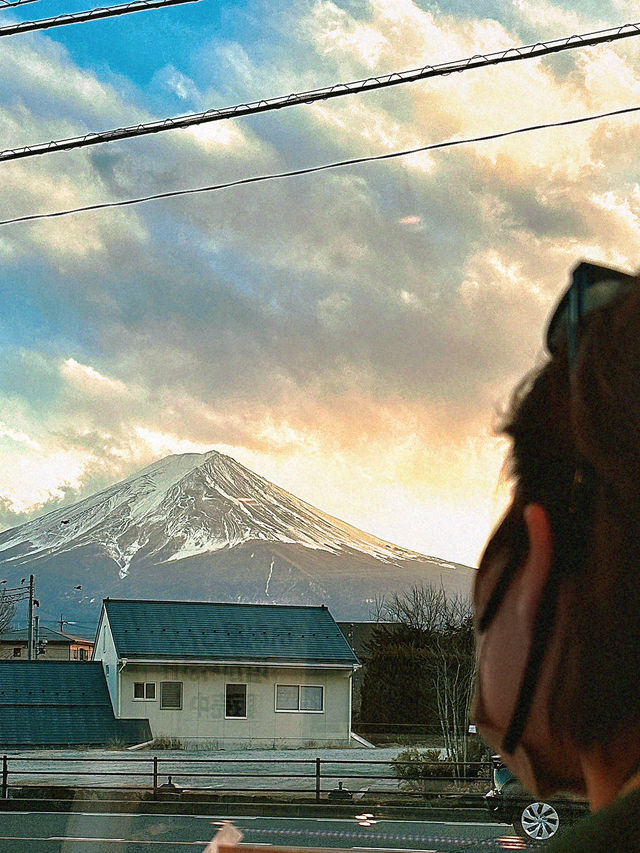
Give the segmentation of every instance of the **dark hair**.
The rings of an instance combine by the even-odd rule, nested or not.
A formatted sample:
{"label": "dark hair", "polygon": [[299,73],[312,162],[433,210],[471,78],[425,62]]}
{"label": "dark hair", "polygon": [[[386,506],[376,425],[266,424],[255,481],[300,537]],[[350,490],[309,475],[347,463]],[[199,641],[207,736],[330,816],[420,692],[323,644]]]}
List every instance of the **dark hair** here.
{"label": "dark hair", "polygon": [[590,318],[581,333],[579,359],[571,376],[565,347],[517,388],[500,430],[513,440],[508,466],[515,481],[514,499],[507,515],[489,543],[483,560],[492,560],[498,551],[508,551],[513,565],[520,565],[528,549],[522,509],[530,502],[540,502],[548,512],[552,525],[555,559],[552,571],[560,576],[571,603],[564,649],[564,669],[555,693],[551,711],[553,724],[582,748],[596,742],[605,746],[624,725],[640,724],[640,286]]}

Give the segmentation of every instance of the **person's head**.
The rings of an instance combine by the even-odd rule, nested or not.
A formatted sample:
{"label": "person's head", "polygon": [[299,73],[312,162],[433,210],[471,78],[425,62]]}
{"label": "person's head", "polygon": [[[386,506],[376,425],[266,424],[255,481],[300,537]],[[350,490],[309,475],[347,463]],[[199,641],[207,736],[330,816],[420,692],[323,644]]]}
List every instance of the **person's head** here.
{"label": "person's head", "polygon": [[[585,316],[577,320],[571,298],[562,302],[549,330],[550,359],[518,388],[501,430],[513,440],[510,463],[514,482],[513,502],[485,548],[474,590],[479,671],[474,714],[481,730],[529,788],[543,794],[559,788],[584,789],[580,755],[595,746],[605,750],[623,730],[640,730],[640,282],[623,275],[621,289],[607,305],[592,311],[587,298]],[[574,275],[588,288],[598,276],[607,279],[601,268],[582,263]],[[640,759],[640,740],[632,760]],[[604,289],[610,299],[614,289]]]}

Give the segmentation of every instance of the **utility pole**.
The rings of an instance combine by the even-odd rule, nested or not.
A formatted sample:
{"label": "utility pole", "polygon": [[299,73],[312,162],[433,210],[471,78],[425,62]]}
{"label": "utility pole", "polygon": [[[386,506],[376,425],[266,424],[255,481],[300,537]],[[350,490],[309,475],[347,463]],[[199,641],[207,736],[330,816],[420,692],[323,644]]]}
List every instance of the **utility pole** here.
{"label": "utility pole", "polygon": [[35,578],[32,573],[29,578],[28,631],[28,660],[34,660],[34,615],[33,611],[34,607]]}

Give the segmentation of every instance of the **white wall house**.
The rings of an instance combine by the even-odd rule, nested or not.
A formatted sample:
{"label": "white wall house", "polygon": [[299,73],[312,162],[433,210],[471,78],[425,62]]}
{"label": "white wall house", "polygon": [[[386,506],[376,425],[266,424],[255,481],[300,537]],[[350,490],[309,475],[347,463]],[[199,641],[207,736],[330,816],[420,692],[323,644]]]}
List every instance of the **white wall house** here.
{"label": "white wall house", "polygon": [[116,717],[148,719],[153,736],[178,739],[185,744],[214,748],[326,745],[347,745],[350,739],[352,674],[360,664],[327,608],[294,606],[106,599],[103,603],[94,649],[94,659],[102,661]]}

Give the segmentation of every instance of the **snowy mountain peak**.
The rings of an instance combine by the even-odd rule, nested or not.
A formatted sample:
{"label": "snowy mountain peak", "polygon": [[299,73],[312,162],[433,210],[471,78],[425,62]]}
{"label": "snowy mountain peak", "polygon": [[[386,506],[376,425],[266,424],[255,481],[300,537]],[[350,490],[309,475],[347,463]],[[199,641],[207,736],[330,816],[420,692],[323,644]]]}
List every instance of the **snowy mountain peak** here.
{"label": "snowy mountain peak", "polygon": [[253,540],[296,544],[335,553],[351,549],[386,562],[419,559],[423,557],[365,533],[318,510],[219,452],[213,450],[203,454],[184,454],[163,458],[110,487],[67,508],[59,509],[0,535],[0,553],[17,548],[24,557],[26,546],[29,557],[89,545],[106,554],[118,564],[121,577],[127,576],[135,555],[152,558],[154,563],[165,563],[231,548]]}
{"label": "snowy mountain peak", "polygon": [[121,481],[85,499],[0,534],[0,564],[4,576],[18,578],[34,572],[39,596],[50,612],[85,622],[97,619],[102,599],[106,596],[328,605],[337,619],[371,618],[372,608],[380,598],[417,584],[434,583],[454,593],[469,593],[473,569],[417,554],[376,538],[317,509],[215,450],[204,454],[187,454],[163,458]]}

